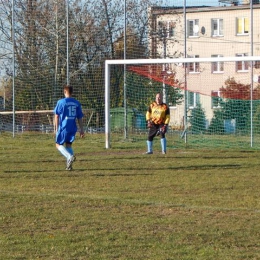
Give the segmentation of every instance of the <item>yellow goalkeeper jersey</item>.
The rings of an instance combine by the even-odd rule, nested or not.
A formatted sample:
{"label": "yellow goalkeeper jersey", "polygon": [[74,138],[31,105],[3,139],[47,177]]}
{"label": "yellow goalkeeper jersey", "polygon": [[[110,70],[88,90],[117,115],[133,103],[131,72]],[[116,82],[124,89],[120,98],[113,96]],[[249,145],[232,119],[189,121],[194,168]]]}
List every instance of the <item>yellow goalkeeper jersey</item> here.
{"label": "yellow goalkeeper jersey", "polygon": [[149,107],[146,114],[146,119],[147,121],[150,120],[154,123],[157,124],[169,124],[170,118],[170,113],[169,108],[167,104],[163,103],[159,105],[154,101]]}

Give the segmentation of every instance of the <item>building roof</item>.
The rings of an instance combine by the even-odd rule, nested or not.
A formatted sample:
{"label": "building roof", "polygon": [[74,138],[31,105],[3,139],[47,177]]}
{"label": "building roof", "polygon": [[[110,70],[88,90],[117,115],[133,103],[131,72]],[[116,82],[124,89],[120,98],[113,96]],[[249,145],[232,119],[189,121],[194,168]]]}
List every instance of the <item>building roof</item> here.
{"label": "building roof", "polygon": [[[244,5],[240,5],[220,6],[208,6],[204,5],[198,6],[186,6],[186,11],[187,13],[200,12],[204,12],[221,11],[240,10],[246,9],[250,9],[250,4],[242,4]],[[165,6],[155,6],[151,7],[151,12],[156,15],[169,14],[183,12],[184,7],[182,6],[165,7]],[[260,9],[260,4],[254,4],[253,7],[253,9]]]}

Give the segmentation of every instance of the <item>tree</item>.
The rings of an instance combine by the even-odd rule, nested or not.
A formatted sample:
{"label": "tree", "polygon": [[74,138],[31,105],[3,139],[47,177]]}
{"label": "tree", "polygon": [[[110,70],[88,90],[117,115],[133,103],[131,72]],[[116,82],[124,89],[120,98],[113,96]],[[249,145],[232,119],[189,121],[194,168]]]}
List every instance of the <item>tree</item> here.
{"label": "tree", "polygon": [[[147,77],[143,77],[138,74],[129,72],[127,74],[127,90],[128,102],[135,108],[140,111],[145,112],[148,106],[154,98],[155,94],[158,92],[162,92],[163,86],[161,82],[156,81],[152,81]],[[169,85],[165,84],[165,88],[167,103],[173,105],[180,104],[183,99],[183,95],[180,89]]]}
{"label": "tree", "polygon": [[192,133],[201,133],[205,131],[206,127],[206,119],[205,112],[202,107],[200,103],[193,109],[192,109],[191,113],[191,117],[190,121]]}
{"label": "tree", "polygon": [[214,114],[212,119],[211,120],[208,130],[208,133],[213,134],[223,134],[224,132],[224,125],[223,112],[219,109],[215,110],[214,109]]}
{"label": "tree", "polygon": [[[67,2],[63,0],[25,0],[15,1],[14,11],[15,22],[12,26],[12,0],[0,1],[0,49],[4,56],[0,56],[1,60],[1,66],[9,77],[15,77],[15,106],[16,110],[52,109],[58,99],[63,97],[62,88],[67,82],[67,75],[69,75],[69,83],[74,86],[74,95],[82,102],[83,107],[95,109],[102,116],[104,112],[104,60],[122,58],[123,54],[124,24],[124,2],[120,0],[81,0],[69,1],[68,20],[68,29],[66,16]],[[148,53],[148,30],[149,19],[147,9],[155,0],[129,0],[127,4],[127,35],[126,58],[144,58]],[[122,106],[124,97],[124,66],[112,66],[111,71],[111,106]],[[15,76],[12,65],[12,46],[14,42],[15,56]],[[15,37],[11,37],[11,29],[15,29]],[[100,119],[102,125],[105,120]],[[67,38],[67,28],[69,33]]]}
{"label": "tree", "polygon": [[253,102],[254,106],[253,115],[253,123],[254,129],[253,127],[253,132],[256,133],[260,134],[260,100]]}
{"label": "tree", "polygon": [[[222,127],[224,124],[224,120],[228,120],[235,119],[236,121],[236,131],[243,133],[248,132],[250,128],[250,123],[249,118],[250,120],[251,106],[251,84],[245,84],[239,83],[233,78],[228,78],[225,82],[225,87],[220,88],[221,96],[222,100],[220,104],[221,109],[214,111],[214,116],[212,120],[209,129],[210,132],[216,131],[214,129],[218,128],[222,133]],[[252,91],[252,99],[256,101],[260,99],[260,89],[259,85],[254,89]],[[255,110],[259,103],[260,102],[254,102],[254,106],[253,110]],[[220,127],[217,125],[219,124],[223,125]]]}
{"label": "tree", "polygon": [[[243,84],[235,81],[234,77],[229,77],[225,82],[225,87],[220,88],[220,93],[221,91],[222,98],[240,100],[251,100],[251,84]],[[255,100],[259,100],[260,98],[260,85],[258,85],[252,92],[252,99]]]}

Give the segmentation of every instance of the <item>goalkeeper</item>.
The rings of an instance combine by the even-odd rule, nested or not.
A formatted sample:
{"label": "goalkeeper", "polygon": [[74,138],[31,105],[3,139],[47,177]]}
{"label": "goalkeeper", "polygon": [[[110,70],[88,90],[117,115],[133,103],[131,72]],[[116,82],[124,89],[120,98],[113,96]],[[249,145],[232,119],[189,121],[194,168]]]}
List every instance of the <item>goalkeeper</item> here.
{"label": "goalkeeper", "polygon": [[159,136],[159,134],[161,138],[161,142],[162,154],[166,154],[166,140],[165,135],[167,131],[168,126],[170,119],[170,111],[168,105],[162,102],[162,94],[157,92],[156,96],[155,101],[150,104],[146,113],[146,119],[148,128],[149,128],[147,144],[147,150],[146,154],[153,154],[153,140],[155,136]]}

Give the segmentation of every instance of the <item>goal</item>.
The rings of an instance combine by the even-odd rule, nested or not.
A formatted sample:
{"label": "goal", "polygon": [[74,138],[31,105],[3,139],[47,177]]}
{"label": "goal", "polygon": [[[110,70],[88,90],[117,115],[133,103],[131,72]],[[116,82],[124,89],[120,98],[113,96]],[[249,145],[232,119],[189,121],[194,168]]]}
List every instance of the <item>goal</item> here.
{"label": "goal", "polygon": [[[237,144],[243,141],[246,146],[259,145],[258,136],[260,132],[260,68],[259,64],[260,56],[237,56],[232,57],[188,58],[160,59],[142,59],[106,60],[105,65],[105,147],[110,148],[112,142],[119,138],[132,140],[147,133],[145,118],[146,108],[154,100],[156,92],[162,92],[164,101],[170,106],[171,117],[168,135],[174,135],[185,144],[194,142],[208,144],[210,140],[227,145]],[[119,71],[124,74],[123,93],[124,100],[118,101],[119,90],[115,78]],[[240,139],[230,137],[240,135]]]}

